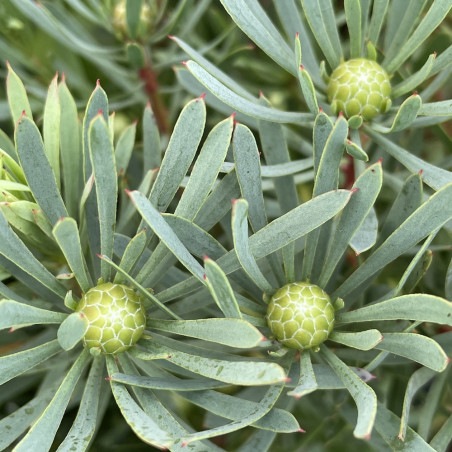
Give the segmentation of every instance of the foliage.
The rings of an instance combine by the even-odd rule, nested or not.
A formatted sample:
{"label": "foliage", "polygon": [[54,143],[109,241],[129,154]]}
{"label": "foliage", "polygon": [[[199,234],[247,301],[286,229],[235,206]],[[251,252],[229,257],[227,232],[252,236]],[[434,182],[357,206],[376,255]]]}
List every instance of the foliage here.
{"label": "foliage", "polygon": [[[450,0],[400,2],[384,0],[345,0],[343,7],[333,2],[221,0],[222,7],[204,0],[191,10],[184,1],[31,2],[5,1],[0,46],[7,49],[5,102],[1,119],[13,118],[0,133],[0,374],[0,450],[119,450],[123,447],[198,451],[343,450],[344,441],[356,450],[446,451],[451,440],[452,268],[450,245],[452,232],[451,107],[447,85],[451,75]],[[358,86],[352,89],[354,75],[340,73],[344,60],[359,60],[361,68],[388,73],[393,88],[380,95],[372,84],[365,100]],[[44,70],[29,63],[33,48],[25,41],[29,28],[36,31],[37,60]],[[328,309],[327,330],[313,341],[305,339],[323,326],[319,308]],[[184,58],[191,57],[172,76],[168,68]],[[331,95],[330,75],[343,84]],[[54,48],[54,60],[42,51],[44,42]],[[253,50],[231,20],[257,45]],[[14,40],[17,30],[24,30],[23,40]],[[187,101],[183,88],[198,97]],[[53,76],[54,69],[63,70],[66,76]],[[220,27],[210,31],[209,19]],[[357,95],[363,109],[354,108]],[[179,33],[166,40],[169,30]]]}

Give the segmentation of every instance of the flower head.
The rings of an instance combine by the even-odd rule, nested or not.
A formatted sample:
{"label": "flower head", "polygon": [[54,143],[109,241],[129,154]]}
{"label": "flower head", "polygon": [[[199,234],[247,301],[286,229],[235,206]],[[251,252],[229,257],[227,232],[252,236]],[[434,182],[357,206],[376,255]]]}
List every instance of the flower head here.
{"label": "flower head", "polygon": [[327,293],[318,286],[307,282],[288,283],[280,288],[272,297],[267,309],[267,323],[278,341],[286,347],[300,349],[309,349],[318,346],[327,339],[334,326],[334,308]]}
{"label": "flower head", "polygon": [[336,114],[342,111],[348,118],[357,115],[362,115],[364,120],[369,120],[386,111],[390,108],[392,102],[390,98],[391,90],[391,86],[388,75],[382,67],[374,61],[364,58],[356,58],[341,63],[331,74],[327,89],[327,93],[333,112]]}
{"label": "flower head", "polygon": [[103,354],[115,354],[123,352],[135,344],[142,335],[146,322],[146,314],[144,306],[139,296],[130,288],[122,284],[104,283],[91,288],[81,299],[77,307],[77,311],[82,312],[88,321],[89,325],[83,339],[84,345],[89,348],[99,348]]}

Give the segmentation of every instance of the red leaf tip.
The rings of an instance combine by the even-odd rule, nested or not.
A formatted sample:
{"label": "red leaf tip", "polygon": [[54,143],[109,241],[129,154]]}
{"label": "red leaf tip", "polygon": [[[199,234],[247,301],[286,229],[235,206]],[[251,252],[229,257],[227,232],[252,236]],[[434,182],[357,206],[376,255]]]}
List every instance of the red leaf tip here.
{"label": "red leaf tip", "polygon": [[358,191],[359,191],[359,187],[356,187],[352,189],[351,192],[354,193]]}
{"label": "red leaf tip", "polygon": [[131,191],[128,189],[124,189],[125,193],[130,196]]}
{"label": "red leaf tip", "polygon": [[99,87],[100,87],[100,79],[97,79],[96,82],[96,86]]}
{"label": "red leaf tip", "polygon": [[203,254],[203,260],[211,260],[210,257],[205,254]]}
{"label": "red leaf tip", "polygon": [[26,112],[27,111],[23,110],[20,118],[21,119],[25,117],[26,117]]}
{"label": "red leaf tip", "polygon": [[259,90],[259,96],[260,98],[264,97],[264,94],[262,90]]}
{"label": "red leaf tip", "polygon": [[286,377],[284,380],[284,382],[288,383],[292,381],[290,377]]}
{"label": "red leaf tip", "polygon": [[306,433],[306,431],[300,427],[298,430],[299,433]]}
{"label": "red leaf tip", "polygon": [[199,99],[204,101],[206,94],[206,92],[202,93],[199,97]]}
{"label": "red leaf tip", "polygon": [[421,169],[418,174],[421,176],[423,173],[423,169]]}
{"label": "red leaf tip", "polygon": [[383,158],[382,156],[378,161],[378,163],[382,164]]}
{"label": "red leaf tip", "polygon": [[340,111],[338,115],[339,118],[342,118],[344,116],[342,111]]}
{"label": "red leaf tip", "polygon": [[205,274],[203,274],[203,278],[206,282],[207,280],[207,275]]}
{"label": "red leaf tip", "polygon": [[305,70],[304,66],[301,64],[300,63],[300,68],[303,72]]}
{"label": "red leaf tip", "polygon": [[299,32],[296,32],[295,37],[298,38],[299,38]]}
{"label": "red leaf tip", "polygon": [[318,111],[319,109],[319,113],[323,113],[323,108],[319,106]]}
{"label": "red leaf tip", "polygon": [[168,38],[172,40],[176,39],[174,38],[176,37],[172,35],[168,35]]}
{"label": "red leaf tip", "polygon": [[99,258],[102,258],[102,254],[97,254],[95,255]]}
{"label": "red leaf tip", "polygon": [[106,382],[107,381],[111,381],[112,379],[112,377],[108,376],[110,377],[105,377]]}
{"label": "red leaf tip", "polygon": [[418,92],[416,91],[414,91],[413,96],[418,96]]}
{"label": "red leaf tip", "polygon": [[184,66],[187,66],[187,61],[183,61],[180,63]]}
{"label": "red leaf tip", "polygon": [[98,115],[103,115],[103,110],[101,109],[98,110]]}

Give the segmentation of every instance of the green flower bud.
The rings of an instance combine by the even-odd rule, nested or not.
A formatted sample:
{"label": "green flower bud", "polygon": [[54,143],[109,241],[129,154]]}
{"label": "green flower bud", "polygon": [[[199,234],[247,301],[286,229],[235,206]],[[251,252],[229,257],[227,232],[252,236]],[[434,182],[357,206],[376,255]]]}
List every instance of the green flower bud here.
{"label": "green flower bud", "polygon": [[83,313],[89,325],[83,339],[84,345],[88,348],[96,348],[105,354],[116,354],[125,351],[139,340],[145,328],[146,314],[144,306],[139,295],[133,290],[125,285],[110,283],[103,283],[87,291],[79,302],[76,310]]}
{"label": "green flower bud", "polygon": [[272,297],[267,310],[267,322],[276,339],[285,346],[302,350],[316,347],[327,339],[334,326],[335,309],[327,293],[318,286],[305,282],[288,283],[278,290]]}
{"label": "green flower bud", "polygon": [[366,122],[367,121],[388,110],[391,105],[391,87],[388,75],[380,65],[374,61],[363,58],[357,58],[342,63],[332,72],[327,89],[328,98],[335,115],[342,111],[347,118],[360,114]]}
{"label": "green flower bud", "polygon": [[[151,32],[153,25],[153,21],[157,14],[157,5],[155,0],[153,0],[149,6],[148,2],[142,2],[142,4],[138,26],[136,33],[137,38],[143,39]],[[112,24],[116,32],[121,39],[127,39],[129,34],[127,25],[126,10],[126,0],[120,0],[115,6],[113,11]]]}

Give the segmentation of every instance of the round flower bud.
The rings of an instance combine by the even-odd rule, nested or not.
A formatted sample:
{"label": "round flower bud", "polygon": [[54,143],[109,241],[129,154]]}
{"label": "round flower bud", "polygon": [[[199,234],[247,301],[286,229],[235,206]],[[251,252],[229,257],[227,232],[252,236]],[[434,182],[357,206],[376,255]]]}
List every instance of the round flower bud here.
{"label": "round flower bud", "polygon": [[87,291],[79,302],[76,311],[83,313],[88,323],[88,327],[83,339],[84,347],[97,349],[106,354],[115,354],[123,352],[136,343],[142,335],[145,328],[146,318],[146,311],[139,295],[132,289],[124,285],[111,283],[103,283]]}
{"label": "round flower bud", "polygon": [[318,286],[305,282],[296,282],[287,284],[278,290],[271,298],[267,311],[267,322],[276,339],[286,347],[303,350],[316,347],[327,339],[334,326],[335,310],[327,293]]}
{"label": "round flower bud", "polygon": [[[144,39],[152,29],[153,21],[157,13],[157,6],[155,1],[152,1],[150,7],[147,2],[143,2],[141,8],[138,26],[136,33],[137,38]],[[120,0],[115,6],[113,12],[112,24],[115,30],[121,39],[125,39],[128,38],[128,30],[126,12],[126,0]]]}
{"label": "round flower bud", "polygon": [[386,112],[391,107],[391,87],[388,75],[380,65],[374,61],[363,58],[357,58],[342,63],[332,72],[327,89],[328,98],[334,114],[341,112],[348,118],[360,114],[365,121],[375,118],[378,114]]}

